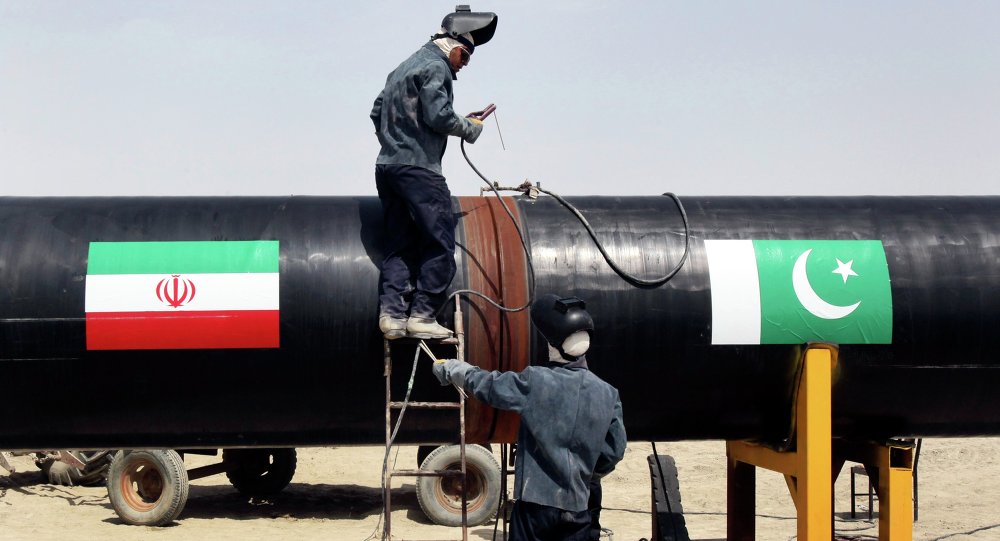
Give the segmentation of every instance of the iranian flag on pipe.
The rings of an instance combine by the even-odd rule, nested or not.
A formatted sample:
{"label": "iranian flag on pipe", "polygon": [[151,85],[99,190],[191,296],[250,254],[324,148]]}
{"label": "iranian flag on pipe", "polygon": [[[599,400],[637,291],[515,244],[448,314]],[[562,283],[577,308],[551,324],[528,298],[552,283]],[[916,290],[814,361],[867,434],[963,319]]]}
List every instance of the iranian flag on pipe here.
{"label": "iranian flag on pipe", "polygon": [[840,344],[892,344],[892,303],[888,265],[882,241],[873,240],[706,240],[712,300],[712,344],[800,344],[811,341],[822,341]]}
{"label": "iranian flag on pipe", "polygon": [[279,241],[191,241],[187,242],[90,242],[85,299],[87,350],[206,349],[237,348],[279,348]]}

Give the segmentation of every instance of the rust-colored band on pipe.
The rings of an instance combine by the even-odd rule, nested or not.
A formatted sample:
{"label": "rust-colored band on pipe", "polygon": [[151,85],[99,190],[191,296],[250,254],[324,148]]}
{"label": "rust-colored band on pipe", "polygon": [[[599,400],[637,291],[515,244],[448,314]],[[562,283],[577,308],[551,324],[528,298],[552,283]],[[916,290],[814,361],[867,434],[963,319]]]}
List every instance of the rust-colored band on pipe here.
{"label": "rust-colored band on pipe", "polygon": [[[481,292],[503,306],[512,308],[523,306],[528,300],[527,268],[526,257],[516,228],[496,197],[459,197],[465,236],[465,245],[458,248],[464,255],[469,289]],[[487,370],[522,370],[529,364],[530,316],[527,310],[505,314],[478,297],[470,297],[467,302],[466,319],[466,342],[469,362]],[[469,400],[468,405],[468,441],[472,443],[500,442],[511,443],[517,439],[518,419],[516,414],[495,410],[475,400]],[[512,198],[503,198],[506,204],[520,224],[521,218],[516,204]]]}

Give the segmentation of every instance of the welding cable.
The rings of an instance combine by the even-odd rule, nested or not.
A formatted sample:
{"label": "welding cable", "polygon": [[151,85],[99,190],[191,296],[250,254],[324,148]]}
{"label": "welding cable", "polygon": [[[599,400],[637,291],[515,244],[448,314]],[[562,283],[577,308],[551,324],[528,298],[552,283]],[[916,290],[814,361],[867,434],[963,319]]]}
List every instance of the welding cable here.
{"label": "welding cable", "polygon": [[[684,250],[680,261],[665,276],[655,279],[645,279],[632,275],[620,267],[610,256],[587,219],[576,207],[554,192],[533,186],[540,192],[552,197],[575,216],[580,221],[607,263],[615,273],[625,281],[638,288],[651,289],[662,286],[674,277],[683,266],[689,256],[690,240],[690,230],[688,218],[683,205],[678,196],[669,191],[663,194],[673,200],[679,212],[684,228]],[[524,236],[513,215],[501,199],[501,202],[514,223],[525,251],[529,267],[532,298],[534,291],[534,272],[532,260]],[[462,153],[471,168],[489,187],[500,199],[500,195],[495,184],[486,178],[471,161],[466,152],[463,139],[461,146]],[[482,296],[477,291],[471,293]],[[489,302],[502,309],[498,304]],[[461,292],[470,292],[469,289]]]}
{"label": "welding cable", "polygon": [[412,391],[415,378],[416,370],[421,350],[417,347],[415,354],[406,392],[397,422],[391,434],[388,444],[390,447],[394,442],[397,434],[402,422],[402,419],[408,405]]}
{"label": "welding cable", "polygon": [[663,194],[673,200],[679,211],[684,227],[684,251],[680,260],[670,272],[660,278],[649,280],[637,277],[620,268],[607,252],[587,220],[579,210],[560,196],[552,192],[536,186],[539,192],[544,193],[552,197],[564,207],[577,217],[584,227],[609,266],[624,280],[637,288],[652,289],[662,286],[675,276],[683,266],[689,256],[690,232],[688,217],[681,201],[675,194],[668,192]]}
{"label": "welding cable", "polygon": [[496,519],[494,522],[494,528],[492,537],[492,541],[497,541],[498,528],[501,521],[505,519],[504,514],[504,508],[507,498],[507,443],[501,443],[500,446],[501,461],[502,465],[501,471],[500,490],[500,496],[498,500],[496,515]]}
{"label": "welding cable", "polygon": [[528,298],[523,306],[515,308],[505,307],[479,291],[467,289],[453,291],[434,315],[435,319],[456,295],[470,295],[479,297],[502,312],[510,313],[523,311],[529,307],[533,301],[535,286],[535,272],[530,250],[527,245],[525,236],[517,220],[493,183],[482,174],[469,158],[465,148],[465,141],[462,140],[460,146],[462,153],[470,167],[487,185],[494,192],[516,230],[525,254],[529,276],[528,285]]}
{"label": "welding cable", "polygon": [[[656,449],[656,445],[654,441],[650,441],[654,459],[658,471],[660,482],[660,486],[664,502],[669,502],[665,479],[661,463],[660,462],[658,453]],[[654,513],[655,511],[655,504],[654,506]]]}
{"label": "welding cable", "polygon": [[[381,484],[383,501],[384,500],[386,487],[388,470],[388,461],[390,452],[403,419],[404,414],[409,403],[412,390],[415,378],[416,369],[421,351],[421,348],[415,348],[415,353],[407,387],[407,391],[394,428],[386,445],[386,449],[383,460],[382,473],[382,480]],[[379,522],[374,533],[366,539],[372,539],[381,524],[383,518],[380,514]],[[383,529],[383,541],[385,538]],[[384,512],[384,501],[383,502],[383,514]]]}

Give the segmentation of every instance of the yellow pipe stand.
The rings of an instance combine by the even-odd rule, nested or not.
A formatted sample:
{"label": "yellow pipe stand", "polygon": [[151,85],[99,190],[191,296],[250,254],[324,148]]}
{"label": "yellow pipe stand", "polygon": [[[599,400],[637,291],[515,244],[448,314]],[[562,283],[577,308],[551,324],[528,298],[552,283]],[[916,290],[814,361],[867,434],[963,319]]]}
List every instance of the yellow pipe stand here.
{"label": "yellow pipe stand", "polygon": [[795,451],[777,451],[745,441],[727,441],[727,541],[752,541],[755,537],[755,468],[759,467],[778,472],[784,475],[797,512],[797,538],[801,541],[830,541],[833,536],[833,483],[846,458],[879,468],[879,479],[877,491],[880,503],[879,541],[912,541],[912,447],[897,445],[860,444],[856,445],[838,444],[835,470],[832,424],[831,392],[833,368],[837,359],[837,348],[826,344],[810,344],[804,354],[801,379],[795,406]]}
{"label": "yellow pipe stand", "polygon": [[909,442],[891,441],[885,444],[840,442],[835,446],[836,464],[843,465],[845,460],[861,463],[873,478],[877,470],[876,492],[879,503],[879,541],[912,541],[913,507],[913,467],[914,445]]}

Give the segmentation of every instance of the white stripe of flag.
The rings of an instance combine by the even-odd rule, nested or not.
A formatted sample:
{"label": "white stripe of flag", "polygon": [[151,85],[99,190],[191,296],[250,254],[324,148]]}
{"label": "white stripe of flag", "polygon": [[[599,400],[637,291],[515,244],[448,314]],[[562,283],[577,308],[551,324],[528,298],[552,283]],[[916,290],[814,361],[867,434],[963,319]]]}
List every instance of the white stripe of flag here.
{"label": "white stripe of flag", "polygon": [[704,240],[708,259],[712,306],[712,344],[760,344],[761,322],[760,289],[756,257],[753,242],[749,240]]}
{"label": "white stripe of flag", "polygon": [[209,273],[205,274],[181,274],[178,278],[194,283],[195,295],[193,300],[175,308],[157,297],[157,286],[163,279],[169,288],[173,275],[167,274],[126,274],[86,275],[85,311],[89,313],[100,312],[168,312],[191,311],[260,310],[279,310],[279,273]]}

